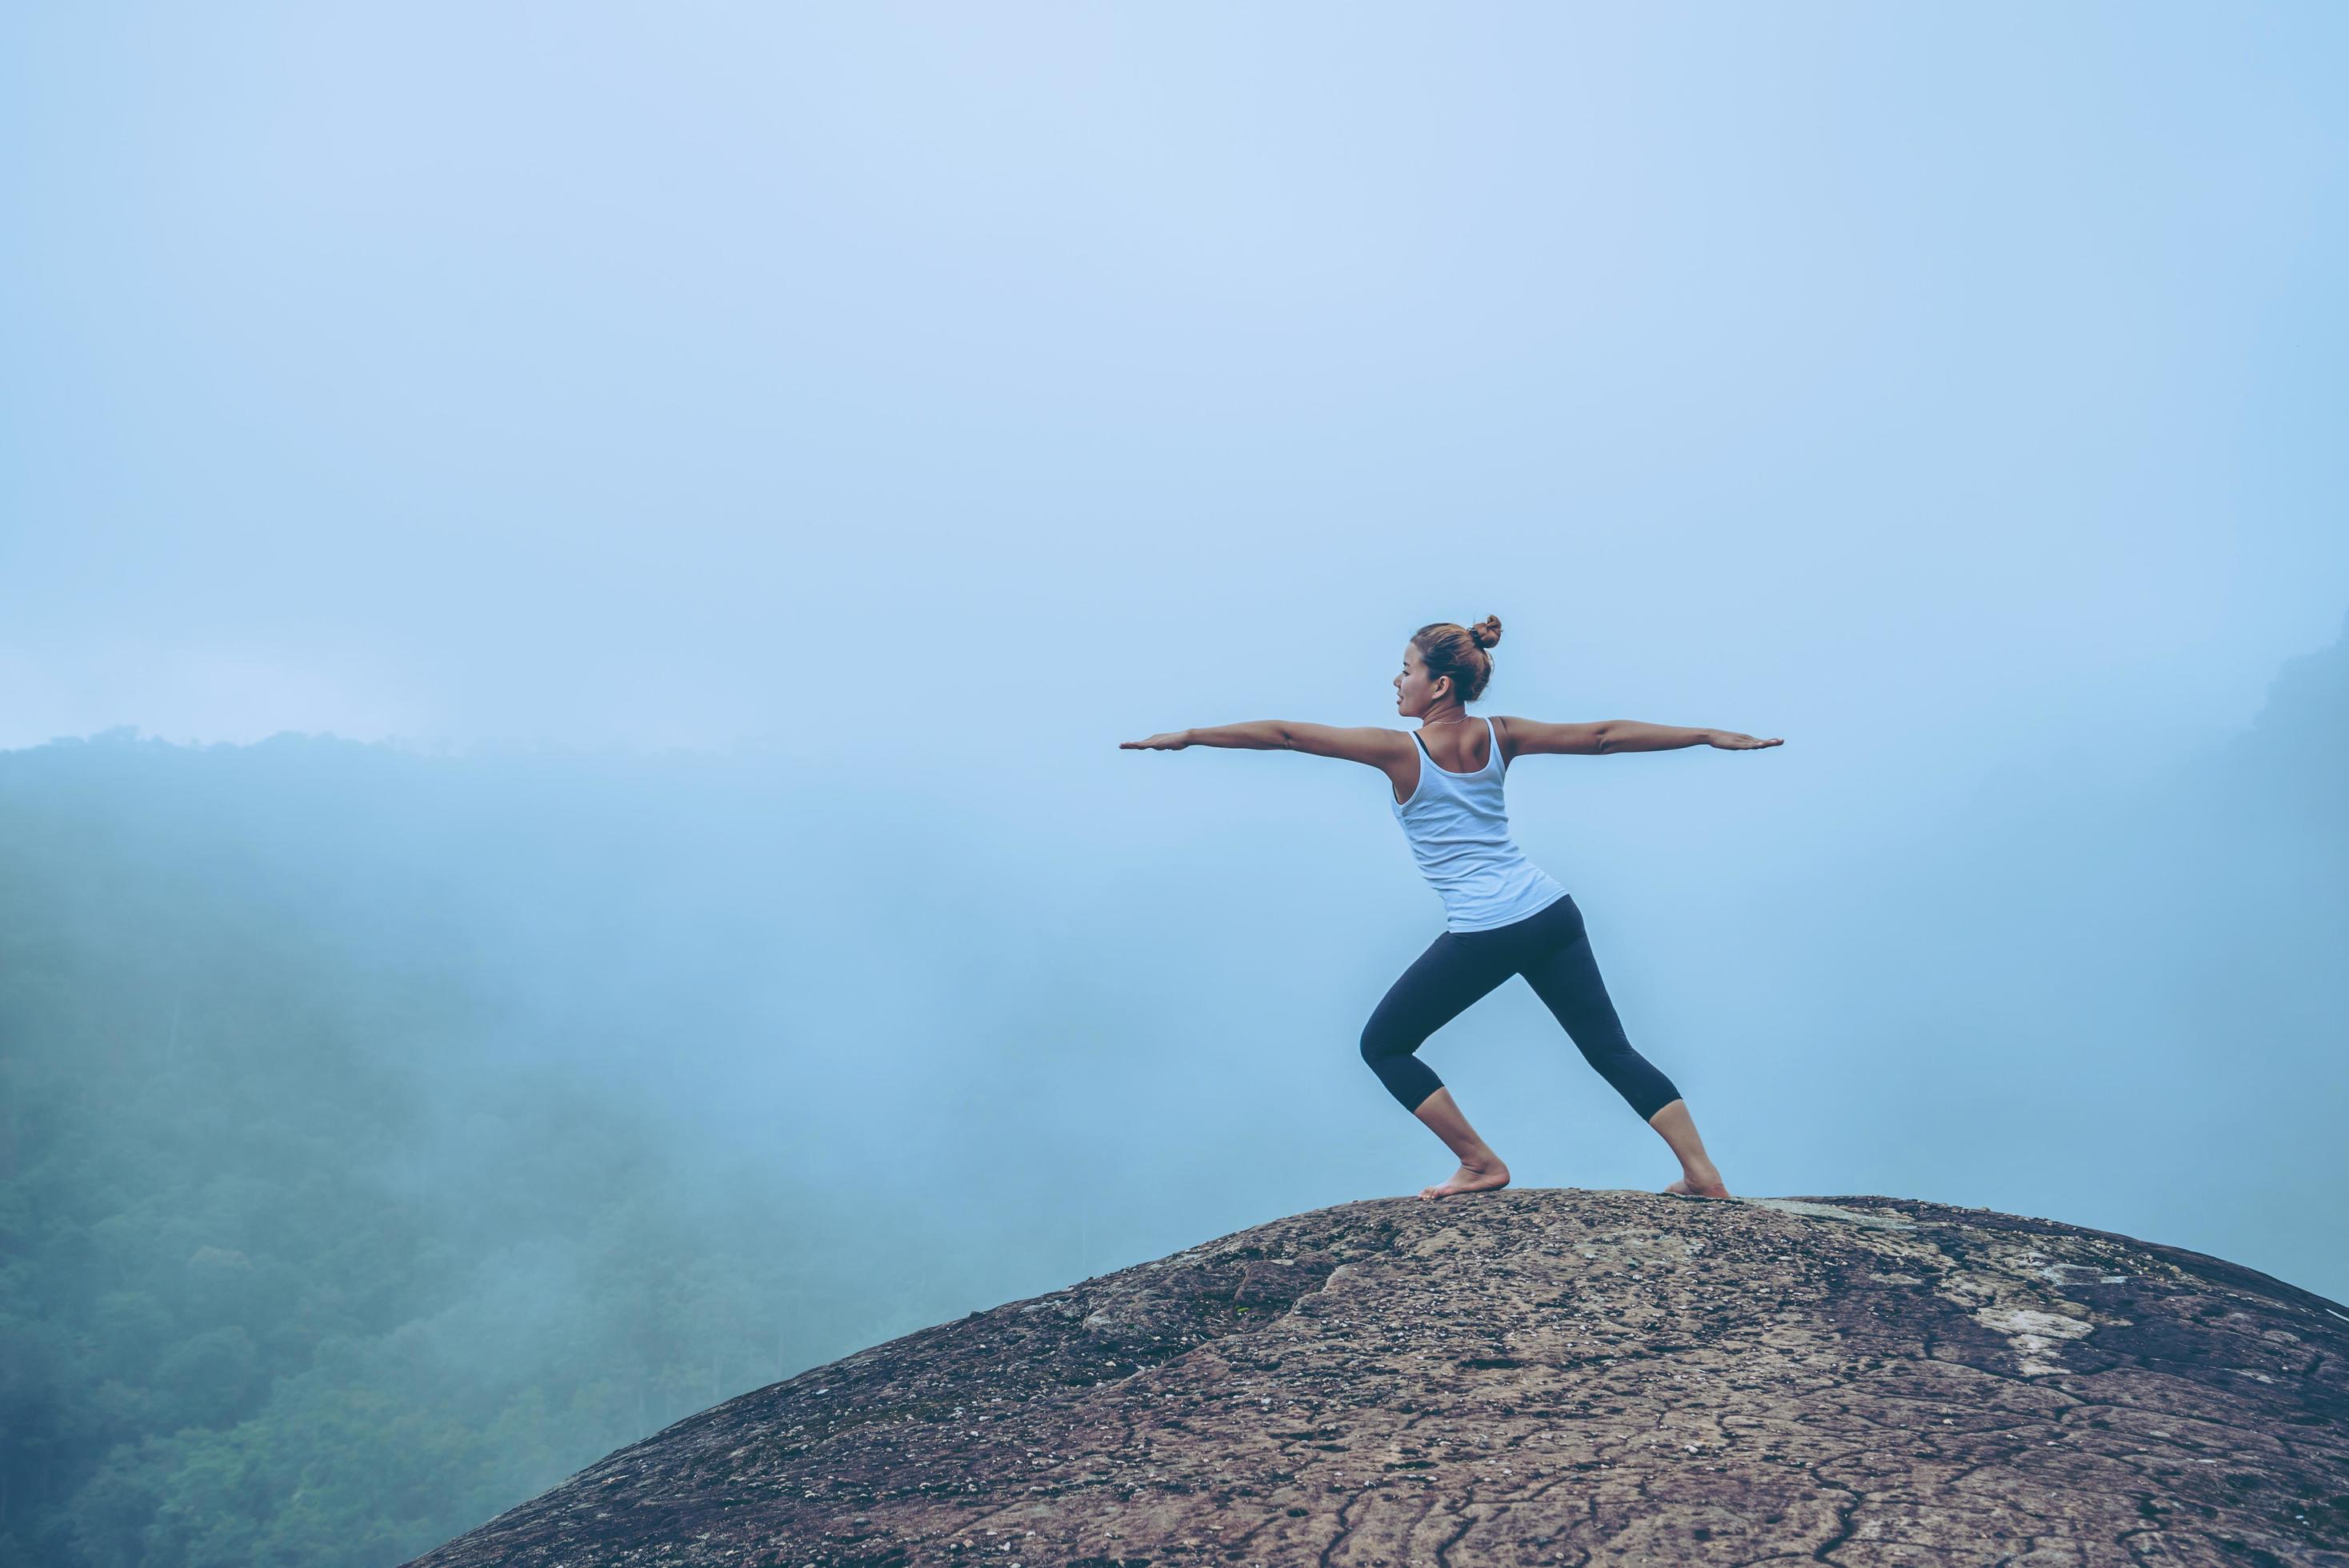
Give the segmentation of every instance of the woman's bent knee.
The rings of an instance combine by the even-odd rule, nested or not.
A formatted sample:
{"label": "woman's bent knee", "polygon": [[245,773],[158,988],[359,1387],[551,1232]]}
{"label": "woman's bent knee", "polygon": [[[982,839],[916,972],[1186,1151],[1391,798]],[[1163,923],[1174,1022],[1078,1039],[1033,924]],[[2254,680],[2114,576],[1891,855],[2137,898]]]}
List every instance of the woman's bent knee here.
{"label": "woman's bent knee", "polygon": [[1360,1041],[1360,1055],[1365,1063],[1376,1068],[1381,1060],[1400,1055],[1407,1055],[1416,1048],[1418,1042],[1402,1037],[1392,1030],[1381,1027],[1374,1021],[1362,1031]]}

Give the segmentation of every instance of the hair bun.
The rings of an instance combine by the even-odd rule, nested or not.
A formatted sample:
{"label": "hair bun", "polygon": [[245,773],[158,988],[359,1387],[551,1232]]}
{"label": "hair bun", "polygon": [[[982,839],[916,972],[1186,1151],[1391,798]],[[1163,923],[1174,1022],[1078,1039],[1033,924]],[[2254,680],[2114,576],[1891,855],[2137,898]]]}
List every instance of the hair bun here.
{"label": "hair bun", "polygon": [[1477,646],[1487,649],[1496,645],[1501,636],[1501,623],[1497,615],[1488,615],[1483,621],[1469,628],[1469,634]]}

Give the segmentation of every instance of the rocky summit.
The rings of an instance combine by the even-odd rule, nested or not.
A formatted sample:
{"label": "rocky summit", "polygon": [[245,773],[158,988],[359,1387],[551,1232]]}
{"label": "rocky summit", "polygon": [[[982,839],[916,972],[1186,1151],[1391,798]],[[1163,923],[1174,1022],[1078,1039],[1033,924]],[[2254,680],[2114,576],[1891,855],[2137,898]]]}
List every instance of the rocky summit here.
{"label": "rocky summit", "polygon": [[1634,1191],[1552,1189],[1358,1202],[1276,1221],[1158,1260],[910,1334],[684,1418],[416,1561],[416,1568],[495,1564],[1034,1565],[1677,1563],[2349,1564],[2349,1308],[2219,1258],[2052,1221],[1878,1196],[1706,1201]]}

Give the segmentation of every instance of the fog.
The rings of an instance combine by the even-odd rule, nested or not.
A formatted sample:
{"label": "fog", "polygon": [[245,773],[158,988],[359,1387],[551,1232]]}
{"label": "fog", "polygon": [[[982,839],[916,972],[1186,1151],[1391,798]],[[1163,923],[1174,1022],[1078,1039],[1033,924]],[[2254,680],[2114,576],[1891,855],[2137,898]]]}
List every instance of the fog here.
{"label": "fog", "polygon": [[[0,22],[0,189],[22,221],[0,269],[0,984],[16,1373],[5,1462],[0,1543],[78,1563],[261,1560],[249,1526],[293,1561],[394,1563],[693,1409],[904,1332],[1314,1206],[1417,1191],[1454,1164],[1356,1054],[1370,1009],[1442,925],[1371,769],[1288,752],[1118,750],[1151,732],[1262,717],[1397,726],[1391,677],[1418,625],[1502,617],[1486,714],[1723,727],[1783,747],[1519,759],[1507,783],[1516,840],[1576,895],[1630,1040],[1678,1083],[1733,1192],[1909,1196],[2055,1218],[2207,1252],[2349,1300],[2342,1109],[2349,915],[2349,480],[2340,439],[2349,145],[2336,8],[1949,11],[928,8],[19,12]],[[1516,981],[1423,1049],[1523,1186],[1660,1188],[1678,1169]],[[255,1480],[202,1532],[171,1512],[233,1449]],[[291,1507],[304,1448],[337,1453],[333,1515]]]}

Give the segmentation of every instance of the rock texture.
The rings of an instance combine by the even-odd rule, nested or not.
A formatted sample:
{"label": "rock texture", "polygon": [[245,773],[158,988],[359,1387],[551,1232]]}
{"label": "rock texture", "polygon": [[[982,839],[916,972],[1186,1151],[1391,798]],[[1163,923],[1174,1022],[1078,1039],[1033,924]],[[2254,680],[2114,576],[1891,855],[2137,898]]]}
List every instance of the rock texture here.
{"label": "rock texture", "polygon": [[1449,1565],[1538,1563],[2349,1564],[2349,1308],[2217,1258],[2049,1221],[1881,1197],[1704,1201],[1641,1192],[1560,1189],[1356,1202],[1267,1223],[1157,1261],[909,1335],[685,1418],[416,1562],[417,1568],[484,1564],[1200,1564]]}

